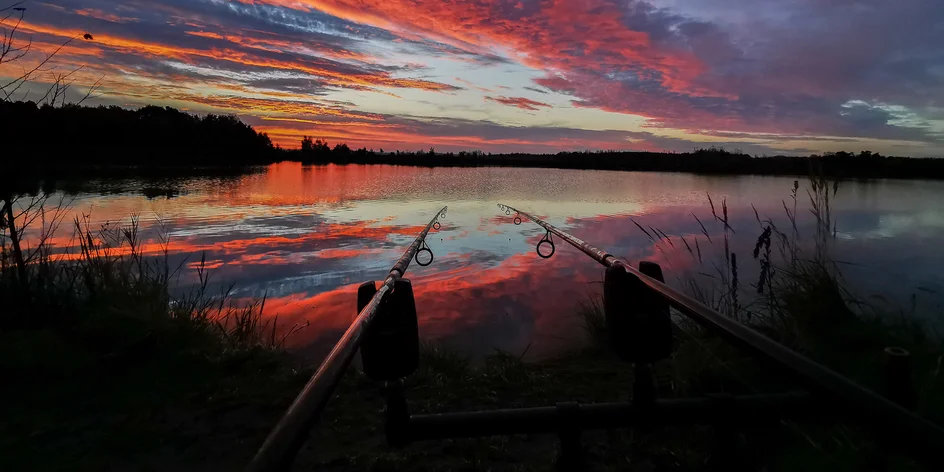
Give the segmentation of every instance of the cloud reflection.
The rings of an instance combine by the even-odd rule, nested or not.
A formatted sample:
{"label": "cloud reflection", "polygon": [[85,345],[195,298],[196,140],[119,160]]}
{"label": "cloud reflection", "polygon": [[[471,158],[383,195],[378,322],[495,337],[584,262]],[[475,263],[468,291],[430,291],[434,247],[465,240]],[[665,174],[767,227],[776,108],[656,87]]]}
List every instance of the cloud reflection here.
{"label": "cloud reflection", "polygon": [[[311,325],[288,341],[294,347],[319,353],[332,344],[353,319],[356,309],[356,287],[365,280],[382,280],[408,244],[445,202],[451,207],[442,229],[427,239],[437,258],[432,267],[412,266],[407,276],[415,283],[422,339],[441,341],[470,353],[479,354],[498,349],[540,357],[581,340],[580,321],[574,317],[582,301],[601,290],[602,267],[558,239],[556,255],[548,261],[538,257],[534,248],[545,232],[527,219],[519,226],[495,207],[499,201],[526,210],[629,261],[654,260],[663,265],[669,284],[679,284],[688,274],[715,274],[723,251],[724,230],[712,217],[705,193],[711,194],[717,204],[726,199],[734,232],[728,234],[730,249],[738,253],[741,278],[747,291],[760,266],[749,256],[761,227],[753,213],[787,228],[783,207],[794,179],[771,177],[718,178],[676,174],[648,174],[537,169],[432,169],[372,166],[303,167],[297,164],[276,164],[261,172],[222,183],[210,178],[185,181],[179,197],[153,200],[129,192],[105,195],[79,194],[67,219],[89,213],[93,227],[104,221],[127,222],[130,214],[141,216],[142,251],[157,255],[166,248],[173,264],[182,263],[182,289],[192,282],[202,253],[216,283],[235,286],[235,296],[244,300],[267,296],[266,313],[286,329],[298,323]],[[944,216],[933,200],[920,196],[942,191],[940,182],[910,182],[906,188],[893,181],[844,183],[833,209],[837,225],[836,255],[842,259],[856,262],[845,275],[865,294],[880,293],[907,301],[913,291],[919,293],[919,303],[939,303],[944,283],[936,271],[944,260],[936,242]],[[62,252],[75,244],[68,234],[58,234],[52,244]],[[802,235],[811,234],[811,219],[801,205],[799,228]],[[157,241],[159,214],[171,239],[165,247]],[[707,236],[693,215],[706,224]]]}

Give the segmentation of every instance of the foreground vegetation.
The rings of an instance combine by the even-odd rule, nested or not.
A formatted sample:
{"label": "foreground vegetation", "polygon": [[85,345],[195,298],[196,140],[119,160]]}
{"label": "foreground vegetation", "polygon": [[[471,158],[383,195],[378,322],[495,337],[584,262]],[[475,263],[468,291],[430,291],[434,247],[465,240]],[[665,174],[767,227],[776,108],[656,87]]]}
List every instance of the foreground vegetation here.
{"label": "foreground vegetation", "polygon": [[[0,388],[0,470],[237,470],[245,464],[313,371],[284,351],[277,326],[263,318],[264,300],[238,306],[225,291],[212,291],[206,271],[198,269],[196,285],[181,296],[171,297],[171,286],[179,282],[180,268],[168,266],[167,256],[144,256],[134,220],[125,227],[90,228],[85,221],[71,221],[78,249],[71,258],[54,255],[46,241],[59,225],[56,209],[42,201],[17,202],[16,225],[5,224],[0,246],[0,369],[6,378]],[[718,310],[878,391],[882,391],[882,350],[887,346],[903,347],[912,353],[914,406],[922,416],[944,422],[941,340],[907,319],[872,312],[843,288],[841,275],[828,259],[832,223],[828,199],[837,197],[838,185],[816,179],[809,186],[816,233],[800,241],[797,220],[798,183],[785,205],[787,228],[757,216],[759,237],[753,254],[739,258],[725,249],[721,261],[701,260],[704,244],[728,248],[727,239],[733,232],[725,202],[712,203],[703,241],[667,235],[655,228],[642,231],[657,244],[690,248],[682,255],[700,261],[708,278],[684,277],[687,291]],[[405,381],[411,411],[427,413],[548,405],[561,401],[624,401],[631,398],[632,370],[611,353],[599,301],[591,297],[580,312],[588,342],[549,359],[527,364],[519,356],[498,352],[479,362],[435,345],[423,345],[419,372]],[[384,443],[380,388],[354,368],[345,377],[320,426],[298,458],[299,470],[552,470],[556,464],[557,439],[552,434],[425,442],[394,450]],[[737,431],[737,447],[745,468],[773,470],[922,470],[911,460],[887,448],[855,424],[825,418],[818,422],[791,422]],[[796,388],[788,379],[694,324],[681,322],[675,331],[675,353],[655,366],[660,397],[672,398],[712,394],[784,391]],[[585,433],[586,470],[698,470],[710,466],[716,435],[708,426]],[[13,249],[11,235],[23,244],[22,225],[43,208],[45,214],[32,219],[40,244]],[[743,280],[748,262],[761,266],[756,281]]]}
{"label": "foreground vegetation", "polygon": [[[274,322],[262,318],[265,300],[237,305],[226,290],[213,292],[207,271],[198,269],[196,286],[182,295],[174,297],[170,288],[179,281],[180,267],[170,267],[166,253],[157,257],[144,255],[134,218],[128,226],[93,228],[85,221],[72,221],[76,251],[71,254],[53,254],[49,241],[61,222],[62,210],[35,199],[11,205],[0,202],[4,214],[0,244],[0,370],[4,376],[0,389],[0,470],[34,470],[177,469],[203,457],[223,458],[226,450],[241,442],[240,428],[224,428],[223,418],[237,405],[240,418],[252,418],[257,409],[271,414],[264,417],[268,427],[279,406],[252,402],[257,391],[287,392],[296,389],[294,372]],[[33,224],[33,238],[24,238],[25,228]]]}

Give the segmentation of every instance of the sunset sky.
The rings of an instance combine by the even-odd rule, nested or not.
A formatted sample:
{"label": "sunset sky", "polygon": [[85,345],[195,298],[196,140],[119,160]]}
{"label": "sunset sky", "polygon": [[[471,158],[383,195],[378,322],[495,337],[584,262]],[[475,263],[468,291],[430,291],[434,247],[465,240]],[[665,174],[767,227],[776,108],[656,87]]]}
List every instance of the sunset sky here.
{"label": "sunset sky", "polygon": [[[0,67],[0,77],[16,76],[72,37],[39,80],[76,69],[74,93],[100,80],[101,87],[92,103],[133,107],[149,104],[168,105],[199,113],[234,113],[285,147],[297,147],[302,134],[369,148],[551,152],[576,149],[691,150],[693,146],[719,145],[756,154],[806,154],[823,151],[868,149],[894,155],[944,156],[944,7],[939,0],[481,0],[58,0],[52,3],[29,0],[16,36],[23,42],[33,39],[31,55]],[[39,99],[43,85],[37,83],[12,98]]]}

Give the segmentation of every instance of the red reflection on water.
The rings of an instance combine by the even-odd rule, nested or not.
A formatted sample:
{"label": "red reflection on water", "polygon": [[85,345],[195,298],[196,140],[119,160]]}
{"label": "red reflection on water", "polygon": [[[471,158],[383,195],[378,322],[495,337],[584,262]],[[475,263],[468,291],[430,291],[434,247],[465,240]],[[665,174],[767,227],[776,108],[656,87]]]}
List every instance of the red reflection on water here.
{"label": "red reflection on water", "polygon": [[[477,261],[474,253],[450,253],[447,258],[458,265],[440,264],[406,275],[414,281],[422,339],[443,340],[454,346],[465,343],[477,346],[478,352],[489,351],[488,346],[512,350],[531,346],[530,354],[552,353],[581,339],[577,309],[588,297],[598,296],[604,268],[556,237],[556,255],[549,260],[541,259],[532,251],[511,255],[492,267]],[[702,209],[691,207],[675,207],[670,210],[652,213],[633,219],[628,216],[600,216],[567,220],[568,231],[603,248],[616,251],[632,241],[633,246],[620,255],[631,261],[648,260],[660,263],[672,273],[693,269],[697,264],[695,250],[688,252],[680,236],[684,236],[689,245],[700,244],[707,256],[712,244],[696,229],[691,213]],[[289,346],[329,348],[356,316],[356,289],[359,283],[352,283],[312,296],[296,294],[267,299],[266,316],[277,317],[283,330],[308,323],[308,327],[286,340]],[[222,244],[225,249],[243,248],[252,241],[275,250],[257,254],[242,254],[239,259],[242,263],[288,264],[295,262],[290,243],[300,238],[263,237]],[[395,227],[363,227],[355,225],[337,229],[339,233],[371,238],[384,236]],[[320,258],[354,258],[372,253],[370,249],[330,248],[318,252]],[[542,239],[543,233],[527,237],[528,244],[533,247]],[[402,227],[401,233],[413,235],[422,227]],[[493,223],[507,224],[510,220],[503,215],[492,219]],[[672,235],[665,239],[651,226],[665,229]],[[654,238],[650,241],[635,223],[642,225]],[[454,238],[467,238],[470,231],[462,230]],[[394,263],[398,250],[388,261]]]}
{"label": "red reflection on water", "polygon": [[[550,352],[581,338],[576,308],[591,294],[598,295],[603,268],[556,237],[557,253],[550,261],[539,258],[533,248],[545,233],[526,217],[520,226],[514,225],[514,213],[506,215],[490,204],[488,209],[476,208],[475,200],[482,198],[481,182],[465,170],[375,166],[330,166],[308,167],[291,163],[271,165],[265,172],[222,183],[196,181],[194,190],[175,199],[150,201],[131,196],[87,198],[97,219],[117,219],[146,210],[170,216],[175,234],[165,246],[152,239],[137,246],[142,254],[193,254],[187,268],[219,269],[215,280],[260,296],[269,293],[265,314],[287,331],[292,325],[310,323],[309,327],[287,341],[294,346],[331,345],[356,315],[356,288],[361,278],[380,277],[417,233],[443,199],[456,198],[455,211],[435,239],[436,263],[427,269],[414,266],[408,277],[414,280],[423,339],[437,339],[481,353],[495,347],[515,351],[531,345],[530,354]],[[707,205],[680,201],[673,193],[661,188],[654,198],[645,181],[623,189],[616,180],[612,198],[624,203],[583,203],[578,196],[596,191],[596,182],[564,171],[547,174],[558,179],[544,191],[534,182],[503,188],[500,180],[486,180],[502,198],[542,217],[549,216],[572,234],[630,261],[651,260],[664,265],[668,279],[700,268],[700,252],[706,261],[716,253],[723,236]],[[519,191],[518,187],[545,192],[542,198],[506,199],[505,194]],[[51,244],[61,250],[76,244],[68,235],[56,235]],[[704,234],[692,214],[698,214],[710,234]],[[125,254],[131,249],[121,246],[111,254]],[[514,182],[531,176],[530,172],[514,176]],[[480,212],[468,219],[465,208]],[[550,202],[561,202],[562,208],[552,207]],[[616,213],[632,210],[633,216]],[[530,247],[521,250],[523,239]],[[156,226],[146,228],[152,235]]]}
{"label": "red reflection on water", "polygon": [[[479,337],[488,337],[489,324],[501,329],[520,329],[520,338],[510,340],[513,345],[526,344],[533,339],[543,340],[537,350],[550,351],[564,343],[562,330],[571,324],[570,314],[561,314],[561,307],[574,306],[575,298],[585,292],[591,279],[585,273],[568,270],[570,256],[545,261],[532,254],[516,254],[496,266],[484,270],[474,265],[466,265],[413,278],[422,338],[429,340],[444,339],[479,329]],[[289,339],[290,346],[305,346],[320,339],[328,332],[345,330],[353,319],[356,311],[356,283],[308,298],[293,295],[267,302],[266,312],[270,316],[278,316],[283,327],[311,322],[307,329]],[[508,338],[494,347],[508,347]],[[511,317],[504,325],[501,317]],[[570,286],[561,289],[564,281]]]}
{"label": "red reflection on water", "polygon": [[[128,256],[132,253],[147,256],[206,253],[214,259],[207,261],[205,268],[217,268],[225,264],[269,264],[276,265],[297,262],[296,252],[318,250],[305,256],[323,259],[339,259],[354,258],[377,253],[379,249],[373,248],[323,247],[330,245],[335,246],[355,242],[362,244],[367,241],[383,242],[392,236],[412,236],[423,230],[426,226],[373,226],[373,221],[361,221],[347,224],[325,224],[312,229],[310,233],[294,236],[262,236],[237,238],[223,241],[201,241],[200,237],[175,238],[165,242],[151,241],[137,242],[133,248],[126,239],[94,236],[92,241],[97,253],[111,257]],[[47,240],[49,247],[55,250],[57,258],[64,260],[76,260],[82,258],[76,237],[55,236]],[[198,263],[190,263],[189,267],[197,267]],[[248,253],[251,249],[258,252]]]}

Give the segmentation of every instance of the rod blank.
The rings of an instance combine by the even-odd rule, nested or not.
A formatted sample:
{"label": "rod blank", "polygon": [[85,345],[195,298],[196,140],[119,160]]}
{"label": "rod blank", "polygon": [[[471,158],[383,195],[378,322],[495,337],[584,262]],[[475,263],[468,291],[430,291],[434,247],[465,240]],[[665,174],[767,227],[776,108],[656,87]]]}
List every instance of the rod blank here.
{"label": "rod blank", "polygon": [[443,207],[416,238],[393,268],[369,303],[358,314],[356,318],[281,419],[267,438],[247,468],[246,472],[264,472],[288,469],[307,437],[310,430],[318,421],[325,406],[362,343],[364,335],[375,319],[381,299],[406,272],[415,255],[431,229],[439,218],[443,217],[449,207]]}
{"label": "rod blank", "polygon": [[642,406],[626,403],[575,404],[571,418],[565,418],[560,408],[544,407],[422,415],[412,415],[405,427],[411,441],[451,438],[470,438],[502,435],[556,433],[565,427],[587,430],[622,428],[646,424],[675,425],[730,423],[742,425],[760,423],[798,417],[815,417],[822,414],[820,406],[805,392],[743,396],[724,395],[702,398],[661,400]]}

